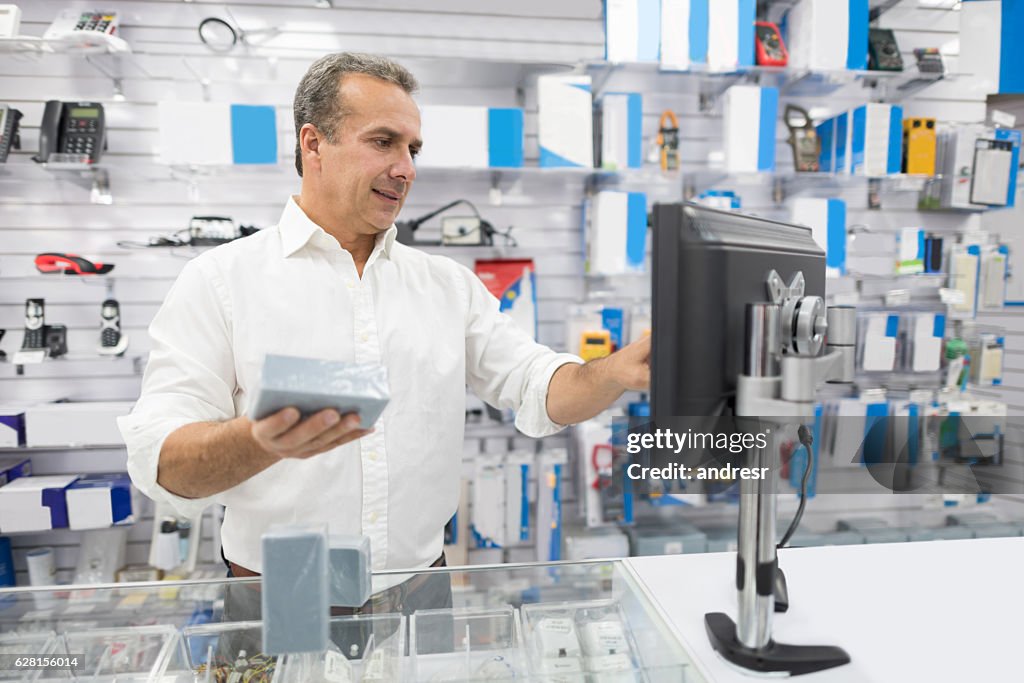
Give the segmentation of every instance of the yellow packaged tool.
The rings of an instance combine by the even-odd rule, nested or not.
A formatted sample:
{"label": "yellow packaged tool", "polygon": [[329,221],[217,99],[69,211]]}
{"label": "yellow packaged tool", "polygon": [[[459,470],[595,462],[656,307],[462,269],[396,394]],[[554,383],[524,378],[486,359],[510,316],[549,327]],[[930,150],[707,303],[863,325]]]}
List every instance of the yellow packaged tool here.
{"label": "yellow packaged tool", "polygon": [[935,174],[936,156],[936,120],[932,118],[906,118],[903,122],[904,151],[903,172],[907,174],[931,176]]}
{"label": "yellow packaged tool", "polygon": [[580,343],[580,356],[584,361],[588,361],[608,356],[612,353],[612,344],[610,332],[606,330],[599,331],[586,331],[581,334]]}
{"label": "yellow packaged tool", "polygon": [[671,171],[677,170],[680,164],[679,149],[679,131],[678,120],[673,110],[665,110],[661,115],[657,140],[660,151],[660,165],[662,170]]}

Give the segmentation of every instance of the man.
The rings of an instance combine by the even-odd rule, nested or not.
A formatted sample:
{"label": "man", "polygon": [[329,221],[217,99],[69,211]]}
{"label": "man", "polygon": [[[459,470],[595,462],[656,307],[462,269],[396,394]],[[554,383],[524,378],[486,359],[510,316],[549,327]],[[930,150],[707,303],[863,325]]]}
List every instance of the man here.
{"label": "man", "polygon": [[[186,265],[151,324],[153,346],[138,405],[119,423],[128,447],[128,469],[136,486],[152,498],[168,502],[184,515],[195,515],[214,500],[225,505],[222,548],[235,576],[261,572],[260,537],[273,523],[326,522],[333,533],[369,535],[374,569],[423,567],[441,562],[444,525],[457,508],[467,384],[489,404],[517,410],[517,428],[538,438],[598,414],[628,389],[645,389],[649,382],[649,341],[636,342],[607,358],[582,365],[579,358],[540,346],[498,310],[500,306],[471,271],[446,258],[428,255],[396,242],[394,222],[416,178],[414,159],[421,147],[419,111],[412,97],[417,81],[403,67],[377,56],[332,54],[314,63],[298,86],[294,102],[300,194],[289,199],[277,226],[205,253]],[[243,414],[258,388],[259,370],[266,352],[386,366],[391,402],[372,430],[358,429],[358,417],[326,409],[303,420],[293,407],[253,423]]]}

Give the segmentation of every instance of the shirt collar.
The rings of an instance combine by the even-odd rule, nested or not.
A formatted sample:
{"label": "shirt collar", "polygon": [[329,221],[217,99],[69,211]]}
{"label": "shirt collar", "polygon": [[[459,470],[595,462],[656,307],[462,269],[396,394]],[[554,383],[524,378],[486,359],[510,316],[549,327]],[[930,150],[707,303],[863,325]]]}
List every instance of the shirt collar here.
{"label": "shirt collar", "polygon": [[[309,218],[298,204],[294,196],[290,196],[277,225],[281,235],[283,257],[288,258],[312,241],[323,247],[341,249],[337,241]],[[377,235],[373,252],[369,260],[374,260],[378,253],[388,259],[397,235],[396,225],[391,225],[387,230]]]}

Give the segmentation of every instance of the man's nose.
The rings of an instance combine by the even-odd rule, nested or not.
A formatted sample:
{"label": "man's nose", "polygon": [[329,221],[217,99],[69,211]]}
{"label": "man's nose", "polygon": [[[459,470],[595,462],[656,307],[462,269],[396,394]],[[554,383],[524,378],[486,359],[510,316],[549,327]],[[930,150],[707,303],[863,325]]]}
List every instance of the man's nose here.
{"label": "man's nose", "polygon": [[411,154],[406,150],[391,168],[391,178],[402,179],[406,182],[412,182],[416,176],[416,168]]}

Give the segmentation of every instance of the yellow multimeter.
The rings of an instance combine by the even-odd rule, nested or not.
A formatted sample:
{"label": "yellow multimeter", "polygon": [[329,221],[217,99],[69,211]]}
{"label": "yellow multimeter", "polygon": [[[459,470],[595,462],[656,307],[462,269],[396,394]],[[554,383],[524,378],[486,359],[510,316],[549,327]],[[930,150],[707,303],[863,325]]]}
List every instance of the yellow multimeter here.
{"label": "yellow multimeter", "polygon": [[609,356],[612,352],[612,344],[610,332],[606,330],[599,331],[586,331],[581,334],[580,343],[580,356],[583,360],[588,361]]}
{"label": "yellow multimeter", "polygon": [[657,141],[660,151],[660,166],[662,170],[669,171],[678,170],[680,165],[679,146],[679,126],[677,117],[672,110],[666,110],[661,114]]}

